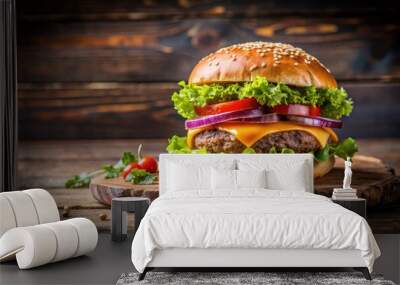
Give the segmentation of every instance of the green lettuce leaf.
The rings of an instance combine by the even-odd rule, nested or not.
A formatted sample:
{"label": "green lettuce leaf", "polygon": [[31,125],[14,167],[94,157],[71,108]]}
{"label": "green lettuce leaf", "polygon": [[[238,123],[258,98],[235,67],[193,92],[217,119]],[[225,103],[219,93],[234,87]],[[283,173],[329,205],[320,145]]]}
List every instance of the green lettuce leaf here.
{"label": "green lettuce leaf", "polygon": [[307,87],[292,87],[282,83],[274,83],[268,82],[264,77],[256,77],[253,81],[242,84],[216,84],[204,85],[188,84],[184,82],[179,82],[180,90],[172,94],[172,101],[177,112],[183,117],[188,119],[196,117],[195,107],[201,107],[210,104],[246,98],[255,98],[260,105],[271,107],[281,104],[303,104],[321,107],[322,116],[330,118],[339,119],[343,116],[348,116],[352,110],[353,103],[343,88],[317,88],[313,86]]}
{"label": "green lettuce leaf", "polygon": [[330,144],[326,145],[323,149],[319,151],[314,153],[314,158],[319,161],[324,161],[328,159],[331,155],[335,155],[345,160],[348,158],[346,157],[352,158],[354,155],[358,150],[358,146],[356,142],[353,138],[349,137],[337,144]]}
{"label": "green lettuce leaf", "polygon": [[269,150],[269,152],[267,153],[274,154],[278,153],[278,151],[277,151],[275,146],[272,146]]}
{"label": "green lettuce leaf", "polygon": [[349,157],[352,158],[354,155],[358,150],[358,146],[356,142],[353,138],[349,137],[339,143],[339,144],[332,146],[333,150],[333,152],[336,156],[340,157],[345,160]]}
{"label": "green lettuce leaf", "polygon": [[281,153],[286,154],[293,154],[296,152],[292,149],[288,148],[282,148]]}
{"label": "green lettuce leaf", "polygon": [[180,137],[176,135],[173,136],[173,137],[168,140],[168,144],[166,149],[168,153],[181,153],[179,154],[186,153],[191,153],[191,150],[187,144],[187,138],[185,137]]}
{"label": "green lettuce leaf", "polygon": [[288,148],[283,148],[279,151],[277,150],[275,146],[273,146],[269,149],[268,153],[271,154],[275,154],[279,153],[284,154],[292,154],[296,152],[292,149]]}
{"label": "green lettuce leaf", "polygon": [[[353,138],[349,137],[337,144],[330,144],[326,145],[323,149],[313,153],[316,160],[320,161],[324,161],[328,159],[331,155],[335,155],[342,158],[346,160],[349,156],[351,159],[358,150],[358,147],[356,142]],[[197,149],[191,150],[187,144],[187,137],[180,137],[175,135],[171,138],[168,141],[167,149],[168,153],[183,154],[202,154],[207,153],[206,149]],[[282,153],[286,154],[295,153],[293,149],[288,148],[284,148],[279,151],[274,146],[270,148],[269,153],[273,154],[276,153]],[[250,147],[244,149],[242,153],[249,154],[256,153],[254,149]]]}
{"label": "green lettuce leaf", "polygon": [[250,147],[248,147],[244,149],[242,153],[245,154],[252,154],[256,153],[254,149]]}
{"label": "green lettuce leaf", "polygon": [[206,149],[205,148],[192,150],[187,144],[187,137],[180,137],[176,135],[173,136],[173,137],[168,140],[168,144],[166,149],[168,153],[181,154],[192,154],[190,153],[197,154],[203,154],[207,153]]}
{"label": "green lettuce leaf", "polygon": [[318,161],[324,161],[328,160],[331,154],[331,147],[330,145],[326,145],[324,148],[316,152],[314,152],[314,159]]}

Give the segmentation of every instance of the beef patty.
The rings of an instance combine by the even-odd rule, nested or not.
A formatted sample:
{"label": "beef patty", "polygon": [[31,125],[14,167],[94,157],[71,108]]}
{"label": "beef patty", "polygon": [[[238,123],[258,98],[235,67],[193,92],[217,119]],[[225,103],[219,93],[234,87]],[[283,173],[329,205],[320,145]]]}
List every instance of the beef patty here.
{"label": "beef patty", "polygon": [[[294,130],[292,131],[286,131],[274,133],[266,136],[257,141],[252,147],[257,153],[268,153],[271,147],[275,147],[278,152],[283,148],[288,148],[292,149],[297,153],[306,153],[320,148],[320,145],[316,138],[307,132]],[[208,153],[241,153],[247,147],[236,139],[235,136],[227,132],[216,129],[210,129],[202,132],[195,136],[194,143],[195,148],[206,148]]]}

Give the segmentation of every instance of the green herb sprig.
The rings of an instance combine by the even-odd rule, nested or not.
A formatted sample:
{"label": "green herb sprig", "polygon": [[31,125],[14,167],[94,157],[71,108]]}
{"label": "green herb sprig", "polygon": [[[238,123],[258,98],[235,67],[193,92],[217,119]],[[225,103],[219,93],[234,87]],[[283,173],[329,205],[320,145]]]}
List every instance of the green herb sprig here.
{"label": "green herb sprig", "polygon": [[81,188],[88,187],[90,183],[92,178],[102,174],[105,174],[106,179],[114,178],[118,177],[125,167],[129,164],[133,162],[138,162],[134,154],[130,152],[124,152],[120,160],[116,164],[112,165],[105,165],[99,170],[87,173],[88,172],[84,172],[78,175],[76,175],[65,181],[65,188]]}
{"label": "green herb sprig", "polygon": [[154,175],[144,170],[140,169],[132,169],[132,170],[125,179],[125,181],[130,182],[134,184],[152,184],[156,178]]}

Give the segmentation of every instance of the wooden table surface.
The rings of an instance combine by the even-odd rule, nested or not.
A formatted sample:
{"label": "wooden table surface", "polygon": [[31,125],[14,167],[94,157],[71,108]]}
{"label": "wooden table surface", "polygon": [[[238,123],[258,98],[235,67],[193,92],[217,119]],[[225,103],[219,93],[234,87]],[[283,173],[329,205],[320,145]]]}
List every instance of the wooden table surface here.
{"label": "wooden table surface", "polygon": [[[65,189],[64,184],[65,179],[79,173],[98,169],[101,165],[115,163],[124,151],[136,151],[139,144],[144,143],[144,154],[157,155],[161,152],[165,152],[166,140],[112,140],[30,141],[20,142],[19,147],[18,179],[20,189],[39,187],[49,190],[55,199],[62,215],[69,217],[85,216],[94,221],[100,230],[110,230],[110,209],[96,201],[91,195],[87,188],[81,189]],[[400,139],[372,139],[365,140],[359,139],[359,154],[373,156],[381,159],[397,173],[400,173]],[[368,221],[375,233],[400,233],[400,204],[389,208],[372,210],[368,212]]]}

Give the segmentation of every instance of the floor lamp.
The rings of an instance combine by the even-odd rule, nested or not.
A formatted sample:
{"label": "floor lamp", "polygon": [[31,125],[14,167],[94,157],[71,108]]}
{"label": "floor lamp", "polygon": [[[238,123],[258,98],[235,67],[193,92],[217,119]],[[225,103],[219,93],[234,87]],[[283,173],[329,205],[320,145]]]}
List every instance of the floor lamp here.
{"label": "floor lamp", "polygon": [[16,87],[17,83],[16,66],[16,25],[15,0],[0,0],[0,136],[0,192],[5,191],[11,191],[16,190],[17,186],[16,171],[17,129],[17,95]]}

